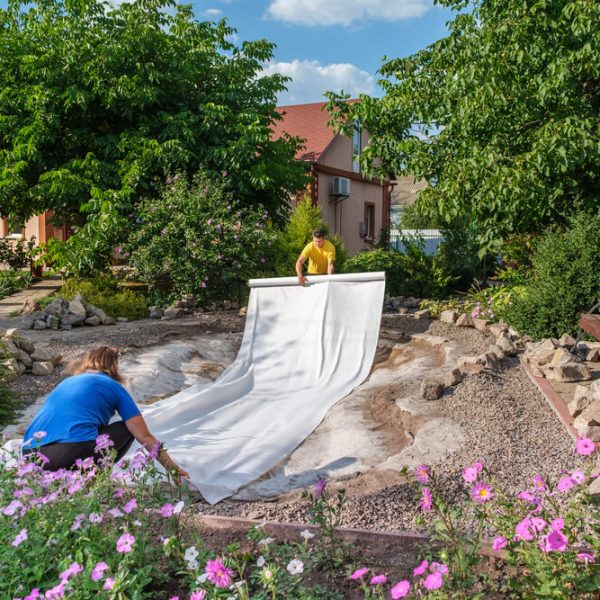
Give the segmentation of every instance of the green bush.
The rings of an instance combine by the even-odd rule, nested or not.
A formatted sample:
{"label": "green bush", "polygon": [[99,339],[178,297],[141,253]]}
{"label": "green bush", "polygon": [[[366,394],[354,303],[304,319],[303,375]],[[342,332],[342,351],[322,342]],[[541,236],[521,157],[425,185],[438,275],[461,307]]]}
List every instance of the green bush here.
{"label": "green bush", "polygon": [[133,320],[147,316],[148,308],[145,298],[131,290],[122,288],[117,280],[109,274],[101,274],[89,279],[69,278],[60,290],[60,295],[69,300],[73,299],[77,294],[81,294],[87,302],[101,309],[114,318],[123,317]]}
{"label": "green bush", "polygon": [[289,276],[295,274],[295,263],[304,246],[312,240],[312,231],[318,227],[324,230],[328,240],[336,247],[335,272],[343,272],[346,259],[346,253],[342,240],[336,236],[330,237],[328,228],[322,216],[320,207],[312,205],[311,196],[307,194],[299,200],[291,212],[283,230],[278,233],[276,242],[275,263],[275,273],[280,276]]}
{"label": "green bush", "polygon": [[252,277],[258,277],[268,271],[274,247],[275,234],[270,224],[268,213],[259,206],[244,209],[226,190],[225,175],[220,181],[199,173],[190,185],[184,176],[177,175],[167,179],[166,184],[158,198],[145,200],[141,203],[124,256],[130,254],[129,262],[138,277],[151,286],[179,297],[191,295],[201,301],[242,298],[245,293],[247,280]]}
{"label": "green bush", "polygon": [[554,231],[549,233],[539,241],[533,252],[533,269],[527,285],[523,286],[520,294],[516,296],[506,312],[506,320],[523,334],[528,334],[537,339],[548,337],[559,337],[566,332],[573,334],[577,333],[579,316],[600,300],[600,246],[598,242],[600,229],[600,214],[592,215],[583,213],[574,218],[566,231]]}

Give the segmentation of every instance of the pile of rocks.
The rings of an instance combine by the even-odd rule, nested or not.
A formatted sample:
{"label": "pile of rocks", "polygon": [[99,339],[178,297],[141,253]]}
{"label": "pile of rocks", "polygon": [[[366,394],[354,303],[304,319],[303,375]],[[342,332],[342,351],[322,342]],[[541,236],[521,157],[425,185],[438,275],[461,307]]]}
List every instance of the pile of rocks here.
{"label": "pile of rocks", "polygon": [[208,312],[212,312],[222,310],[226,311],[233,310],[240,310],[239,302],[226,300],[219,303],[213,302],[203,307],[198,305],[196,300],[193,296],[189,295],[176,301],[170,306],[164,309],[158,306],[152,306],[149,311],[149,317],[155,319],[169,320],[191,315],[196,315]]}
{"label": "pile of rocks", "polygon": [[600,361],[600,342],[577,342],[572,336],[565,334],[559,339],[549,338],[536,343],[528,343],[524,359],[533,374],[537,376],[560,382],[576,382],[589,380],[593,377],[591,371],[584,361],[596,362]]}
{"label": "pile of rocks", "polygon": [[418,308],[420,305],[421,299],[414,297],[410,297],[398,296],[394,297],[385,295],[384,299],[383,308],[383,313],[395,313],[406,314],[412,309]]}
{"label": "pile of rocks", "polygon": [[577,385],[575,390],[574,399],[569,403],[568,408],[571,415],[574,419],[573,424],[581,435],[598,442],[600,441],[600,380],[596,380],[589,385]]}
{"label": "pile of rocks", "polygon": [[106,314],[103,310],[88,303],[81,295],[77,295],[73,300],[69,301],[60,297],[55,298],[45,309],[40,310],[39,305],[25,304],[22,311],[21,329],[29,329],[42,330],[46,329],[59,330],[69,330],[73,327],[86,325],[90,326],[111,325],[115,323],[114,319]]}
{"label": "pile of rocks", "polygon": [[33,342],[20,335],[16,329],[10,329],[3,333],[0,339],[0,369],[3,379],[11,382],[28,370],[35,375],[48,375],[53,373],[55,368],[62,360],[62,356],[45,348],[36,348]]}

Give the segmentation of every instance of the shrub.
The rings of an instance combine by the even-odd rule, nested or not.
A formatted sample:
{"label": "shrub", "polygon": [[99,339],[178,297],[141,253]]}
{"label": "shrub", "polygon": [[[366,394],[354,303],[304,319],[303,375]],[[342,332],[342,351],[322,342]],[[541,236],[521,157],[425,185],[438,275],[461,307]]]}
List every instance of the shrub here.
{"label": "shrub", "polygon": [[275,235],[270,224],[268,213],[260,207],[242,208],[225,190],[225,182],[211,179],[200,172],[191,184],[183,177],[178,175],[168,179],[158,199],[145,199],[141,204],[131,232],[130,241],[125,249],[137,276],[150,285],[179,296],[191,295],[202,301],[241,298],[245,293],[246,283],[249,278],[259,276],[267,270],[270,263]]}
{"label": "shrub", "polygon": [[108,274],[100,274],[92,278],[82,279],[75,277],[68,279],[61,289],[60,295],[69,300],[73,299],[76,295],[81,294],[87,302],[103,310],[109,315],[115,318],[122,317],[132,320],[147,317],[148,307],[145,298],[129,289],[123,289],[115,278]]}
{"label": "shrub", "polygon": [[566,332],[576,334],[579,316],[600,300],[600,246],[598,239],[600,228],[600,215],[580,214],[571,221],[569,228],[564,231],[554,231],[549,233],[536,245],[533,255],[533,269],[527,284],[522,288],[522,292],[514,298],[506,313],[506,320],[523,334],[528,334],[537,339],[547,337],[559,337]]}
{"label": "shrub", "polygon": [[4,237],[0,239],[0,264],[5,264],[13,271],[17,271],[31,266],[33,260],[37,254],[38,250],[35,244],[37,238],[33,237],[27,241],[23,239],[16,241]]}
{"label": "shrub", "polygon": [[320,206],[313,206],[310,194],[305,194],[296,204],[290,214],[284,229],[278,233],[276,242],[275,265],[275,272],[280,276],[295,275],[295,263],[305,245],[312,240],[312,231],[318,227],[322,229],[331,243],[336,247],[335,272],[343,272],[346,259],[346,253],[342,240],[336,236],[329,236],[329,230],[322,216]]}

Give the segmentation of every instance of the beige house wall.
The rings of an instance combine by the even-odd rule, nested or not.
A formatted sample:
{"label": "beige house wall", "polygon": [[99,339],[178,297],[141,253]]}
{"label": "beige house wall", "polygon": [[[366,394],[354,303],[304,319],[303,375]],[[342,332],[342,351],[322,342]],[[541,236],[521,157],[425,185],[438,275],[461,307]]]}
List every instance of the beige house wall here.
{"label": "beige house wall", "polygon": [[[343,239],[348,255],[352,256],[363,250],[370,248],[360,230],[360,223],[365,222],[365,206],[372,205],[374,210],[373,237],[377,239],[381,230],[387,223],[388,215],[384,214],[385,210],[384,194],[389,194],[389,188],[369,180],[364,180],[360,174],[353,172],[352,157],[352,140],[344,136],[337,135],[321,155],[316,166],[318,176],[317,201],[321,208],[323,216],[329,227],[331,233]],[[334,176],[347,176],[350,180],[350,196],[345,198],[331,196],[332,184]],[[364,131],[361,137],[361,147],[365,147],[368,141],[368,136]],[[318,168],[339,170],[344,173],[332,173],[324,172]]]}
{"label": "beige house wall", "polygon": [[53,214],[52,212],[47,212],[40,215],[36,215],[27,221],[23,229],[11,227],[7,218],[0,219],[0,236],[5,237],[9,235],[15,239],[19,239],[19,234],[27,240],[35,237],[37,244],[46,243],[51,237],[63,241],[66,239],[66,229],[64,226],[60,227],[56,227],[52,225],[51,221]]}

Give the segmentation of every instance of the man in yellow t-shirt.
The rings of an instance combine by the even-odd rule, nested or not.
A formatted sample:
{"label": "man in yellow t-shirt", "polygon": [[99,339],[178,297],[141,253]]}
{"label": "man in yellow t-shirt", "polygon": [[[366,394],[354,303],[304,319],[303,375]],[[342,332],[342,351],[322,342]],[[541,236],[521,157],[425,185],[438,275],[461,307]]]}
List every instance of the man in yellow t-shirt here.
{"label": "man in yellow t-shirt", "polygon": [[308,275],[315,275],[334,274],[334,263],[336,256],[335,246],[325,238],[324,230],[317,228],[313,230],[312,241],[305,246],[296,262],[296,270],[299,285],[305,285],[307,281],[302,272],[304,263],[308,258]]}

